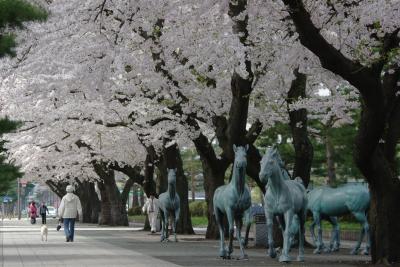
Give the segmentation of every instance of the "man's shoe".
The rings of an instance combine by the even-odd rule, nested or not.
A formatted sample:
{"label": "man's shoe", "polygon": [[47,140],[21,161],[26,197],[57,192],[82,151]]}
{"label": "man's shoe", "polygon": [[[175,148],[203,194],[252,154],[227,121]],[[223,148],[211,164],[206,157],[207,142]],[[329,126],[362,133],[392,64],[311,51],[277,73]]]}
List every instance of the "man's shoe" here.
{"label": "man's shoe", "polygon": [[70,242],[70,239],[68,238],[66,238],[66,242]]}
{"label": "man's shoe", "polygon": [[151,231],[152,234],[156,233],[154,232],[156,231]]}

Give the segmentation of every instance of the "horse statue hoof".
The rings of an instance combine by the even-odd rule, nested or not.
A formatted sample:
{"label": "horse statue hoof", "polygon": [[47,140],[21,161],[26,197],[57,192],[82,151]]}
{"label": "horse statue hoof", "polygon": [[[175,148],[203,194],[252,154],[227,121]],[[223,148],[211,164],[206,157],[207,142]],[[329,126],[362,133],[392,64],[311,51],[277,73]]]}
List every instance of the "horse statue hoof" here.
{"label": "horse statue hoof", "polygon": [[269,249],[268,254],[271,258],[276,258],[277,254],[275,250],[273,249]]}
{"label": "horse statue hoof", "polygon": [[349,253],[352,255],[358,255],[359,250],[360,249],[356,248],[354,249]]}
{"label": "horse statue hoof", "polygon": [[227,255],[228,257],[226,250],[222,249],[222,251],[221,249],[219,255],[222,259],[226,259]]}
{"label": "horse statue hoof", "polygon": [[237,260],[248,260],[249,259],[247,254],[245,254],[237,258]]}
{"label": "horse statue hoof", "polygon": [[320,248],[316,248],[313,252],[313,254],[321,254],[321,249]]}
{"label": "horse statue hoof", "polygon": [[297,259],[298,262],[304,262],[304,255],[302,256],[298,256]]}
{"label": "horse statue hoof", "polygon": [[338,252],[339,251],[339,247],[333,247],[331,250],[331,252]]}
{"label": "horse statue hoof", "polygon": [[332,249],[328,248],[324,248],[323,251],[323,253],[331,253],[332,251]]}
{"label": "horse statue hoof", "polygon": [[279,262],[290,262],[291,261],[290,256],[286,255],[284,255],[282,254],[279,258]]}

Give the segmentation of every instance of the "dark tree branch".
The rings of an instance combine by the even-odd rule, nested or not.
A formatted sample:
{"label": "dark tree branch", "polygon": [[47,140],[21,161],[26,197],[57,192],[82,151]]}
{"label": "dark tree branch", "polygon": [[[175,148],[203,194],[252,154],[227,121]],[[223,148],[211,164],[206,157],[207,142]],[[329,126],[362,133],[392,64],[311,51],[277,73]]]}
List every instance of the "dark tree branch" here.
{"label": "dark tree branch", "polygon": [[246,139],[248,144],[253,144],[259,136],[262,130],[263,126],[261,122],[257,119],[252,125],[248,131],[246,135]]}
{"label": "dark tree branch", "polygon": [[130,178],[126,181],[126,182],[124,186],[123,190],[121,194],[121,200],[124,206],[125,205],[126,205],[129,195],[129,193],[134,183],[134,180]]}
{"label": "dark tree branch", "polygon": [[[360,92],[364,95],[369,95],[373,96],[373,91],[377,90],[375,78],[380,75],[380,71],[375,71],[362,65],[358,62],[352,61],[346,57],[332,45],[327,42],[321,34],[319,29],[315,27],[308,12],[305,8],[303,1],[299,0],[283,0],[292,18],[299,36],[300,42],[306,47],[319,57],[320,60],[323,67],[339,75],[356,87],[360,89]],[[369,83],[371,86],[364,86]]]}

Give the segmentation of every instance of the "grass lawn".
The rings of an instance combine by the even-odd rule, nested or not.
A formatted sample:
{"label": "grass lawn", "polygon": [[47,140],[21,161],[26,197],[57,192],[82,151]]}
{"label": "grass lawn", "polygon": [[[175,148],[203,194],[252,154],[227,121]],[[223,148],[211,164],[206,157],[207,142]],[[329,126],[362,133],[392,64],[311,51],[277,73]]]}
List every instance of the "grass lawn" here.
{"label": "grass lawn", "polygon": [[192,226],[195,227],[207,227],[208,221],[207,217],[198,217],[194,216],[190,219],[192,219]]}
{"label": "grass lawn", "polygon": [[131,222],[138,223],[144,223],[145,221],[146,215],[130,215],[132,216],[128,216],[128,220]]}
{"label": "grass lawn", "polygon": [[[357,222],[350,222],[344,221],[340,222],[340,220],[338,224],[339,224],[340,230],[356,231],[360,231],[361,229],[361,225]],[[326,221],[322,221],[322,225],[323,231],[328,231],[332,230],[332,227],[330,223]],[[306,227],[308,231],[311,221],[306,221]],[[317,231],[316,229],[315,227],[315,231]]]}
{"label": "grass lawn", "polygon": [[[360,224],[356,222],[339,221],[339,225],[341,230],[359,231],[361,228]],[[193,227],[206,227],[208,223],[207,217],[196,216],[192,216],[192,223]],[[145,219],[145,215],[132,215],[134,216],[129,216],[129,221],[131,222],[140,223],[144,223]],[[323,231],[329,231],[332,229],[331,224],[326,221],[323,221],[322,224]],[[308,230],[311,223],[310,219],[306,222],[306,226],[307,230]]]}
{"label": "grass lawn", "polygon": [[[193,227],[206,227],[208,222],[207,218],[205,217],[194,217],[196,216],[192,217],[192,223]],[[128,216],[129,221],[131,222],[140,223],[144,223],[145,221],[145,215],[131,215],[133,216]]]}

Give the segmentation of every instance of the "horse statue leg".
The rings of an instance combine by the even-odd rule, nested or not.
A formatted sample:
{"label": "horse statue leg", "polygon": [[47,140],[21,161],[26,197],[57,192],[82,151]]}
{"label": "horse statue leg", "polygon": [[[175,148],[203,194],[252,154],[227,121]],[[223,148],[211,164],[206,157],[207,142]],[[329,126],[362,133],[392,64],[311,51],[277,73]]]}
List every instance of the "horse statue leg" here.
{"label": "horse statue leg", "polygon": [[365,213],[361,212],[353,212],[353,214],[357,220],[358,221],[359,221],[362,226],[362,228],[360,232],[360,236],[358,241],[357,241],[356,245],[351,252],[352,255],[354,255],[358,254],[361,244],[364,238],[364,234],[367,234],[367,244],[365,249],[363,252],[363,254],[368,255],[369,253],[369,245],[369,227]]}
{"label": "horse statue leg", "polygon": [[316,254],[320,254],[322,251],[324,247],[324,245],[322,239],[322,231],[321,220],[321,216],[319,212],[313,212],[313,219],[315,224],[317,225],[318,235],[316,242],[316,248],[313,253]]}
{"label": "horse statue leg", "polygon": [[214,206],[214,213],[216,222],[219,228],[220,242],[220,252],[219,256],[224,259],[227,259],[228,255],[227,256],[227,251],[225,247],[225,243],[224,239],[225,235],[223,223],[222,218],[222,214],[218,209],[218,208]]}
{"label": "horse statue leg", "polygon": [[340,230],[339,225],[337,221],[337,217],[333,216],[329,216],[328,219],[332,226],[331,240],[330,243],[329,252],[334,252],[339,251],[340,243]]}
{"label": "horse statue leg", "polygon": [[367,218],[364,223],[364,229],[366,237],[366,246],[363,252],[364,255],[369,255],[370,251],[371,242],[370,237],[369,224]]}
{"label": "horse statue leg", "polygon": [[179,206],[175,211],[174,220],[173,226],[174,240],[176,242],[178,242],[176,232],[176,226],[179,219],[180,210]]}
{"label": "horse statue leg", "polygon": [[245,227],[246,227],[246,231],[244,241],[243,239],[243,244],[246,249],[248,245],[248,243],[250,228],[252,223],[251,212],[250,213],[251,207],[244,212],[244,214],[243,219]]}
{"label": "horse statue leg", "polygon": [[164,213],[164,217],[165,215],[164,220],[165,229],[164,232],[165,230],[165,235],[164,242],[169,242],[169,223],[170,215],[168,210],[165,210]]}
{"label": "horse statue leg", "polygon": [[317,246],[317,240],[315,236],[315,226],[316,224],[314,220],[313,220],[309,227],[311,238],[315,247]]}
{"label": "horse statue leg", "polygon": [[305,234],[305,224],[307,211],[305,207],[297,216],[298,218],[299,230],[298,228],[299,238],[299,254],[297,258],[298,261],[303,262],[304,260],[304,252]]}
{"label": "horse statue leg", "polygon": [[240,249],[241,251],[241,256],[237,259],[240,260],[247,260],[249,255],[245,254],[244,248],[244,245],[242,241],[241,233],[242,223],[242,218],[237,218],[235,219],[236,227],[236,237],[239,242]]}
{"label": "horse statue leg", "polygon": [[163,209],[160,209],[159,212],[161,219],[161,235],[160,242],[163,242],[165,239],[165,215]]}
{"label": "horse statue leg", "polygon": [[266,220],[267,228],[267,232],[268,244],[269,248],[268,250],[268,254],[271,258],[275,258],[276,257],[276,253],[274,245],[273,234],[273,214],[270,212],[265,211]]}
{"label": "horse statue leg", "polygon": [[[234,218],[233,211],[229,208],[227,208],[226,215],[228,221],[229,229],[229,238],[228,251],[228,255],[229,259],[233,251],[233,247],[234,231]],[[240,240],[239,241],[240,243]]]}
{"label": "horse statue leg", "polygon": [[291,209],[287,211],[286,211],[284,215],[285,221],[285,227],[283,244],[283,248],[281,256],[279,257],[279,261],[282,262],[290,262],[291,260],[290,255],[289,257],[290,243],[291,240],[290,235],[290,227],[292,223],[293,217],[294,215],[292,210]]}

